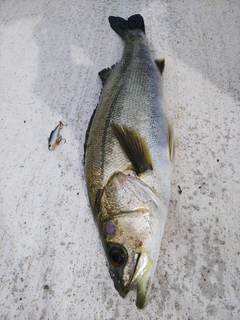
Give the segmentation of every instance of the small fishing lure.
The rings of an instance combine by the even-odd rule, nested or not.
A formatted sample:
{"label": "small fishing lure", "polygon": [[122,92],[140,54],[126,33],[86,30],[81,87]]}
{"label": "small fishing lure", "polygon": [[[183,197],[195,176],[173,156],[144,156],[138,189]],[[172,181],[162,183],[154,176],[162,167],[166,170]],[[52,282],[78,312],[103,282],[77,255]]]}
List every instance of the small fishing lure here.
{"label": "small fishing lure", "polygon": [[55,149],[57,145],[59,145],[61,141],[67,142],[66,141],[66,140],[62,138],[61,134],[60,136],[60,131],[63,127],[64,125],[60,120],[59,123],[55,129],[51,132],[49,137],[48,140],[48,149],[51,151]]}

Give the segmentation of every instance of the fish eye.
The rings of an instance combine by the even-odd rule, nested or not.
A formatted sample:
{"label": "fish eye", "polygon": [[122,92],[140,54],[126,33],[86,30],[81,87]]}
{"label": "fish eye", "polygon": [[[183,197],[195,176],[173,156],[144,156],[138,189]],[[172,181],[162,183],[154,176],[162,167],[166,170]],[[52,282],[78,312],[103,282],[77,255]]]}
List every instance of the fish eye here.
{"label": "fish eye", "polygon": [[111,263],[115,266],[117,267],[122,265],[125,261],[126,257],[124,250],[120,248],[115,247],[111,249],[110,253]]}

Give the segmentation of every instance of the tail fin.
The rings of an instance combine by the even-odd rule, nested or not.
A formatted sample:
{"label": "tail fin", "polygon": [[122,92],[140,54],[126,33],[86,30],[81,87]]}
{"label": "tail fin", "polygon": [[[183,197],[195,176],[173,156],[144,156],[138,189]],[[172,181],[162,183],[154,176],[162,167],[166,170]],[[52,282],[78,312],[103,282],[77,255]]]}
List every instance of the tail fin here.
{"label": "tail fin", "polygon": [[128,30],[139,29],[145,33],[144,19],[143,18],[139,13],[128,18],[128,20],[122,19],[124,18],[110,16],[109,18],[109,22],[112,29],[118,34],[122,37],[124,37],[125,31]]}

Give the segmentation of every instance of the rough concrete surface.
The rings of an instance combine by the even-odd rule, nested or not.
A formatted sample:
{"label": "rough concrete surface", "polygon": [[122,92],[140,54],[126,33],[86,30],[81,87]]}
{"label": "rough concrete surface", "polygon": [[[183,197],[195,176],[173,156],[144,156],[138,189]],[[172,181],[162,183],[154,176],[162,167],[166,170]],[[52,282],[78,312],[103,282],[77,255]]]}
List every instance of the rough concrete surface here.
{"label": "rough concrete surface", "polygon": [[[72,0],[18,0],[2,0],[0,12],[0,102],[1,161],[0,166],[1,191],[0,202],[0,234],[1,244],[0,267],[0,319],[166,319],[211,320],[240,319],[240,241],[239,237],[240,223],[240,116],[239,93],[240,37],[240,0],[171,0],[116,1]],[[108,15],[116,15],[126,18],[135,13],[141,13],[145,20],[147,35],[154,57],[167,59],[164,75],[164,93],[169,115],[174,127],[177,144],[172,180],[172,191],[169,212],[156,273],[149,303],[144,310],[137,310],[135,305],[136,291],[131,292],[123,300],[115,290],[107,270],[105,258],[87,199],[82,160],[85,132],[92,112],[98,101],[101,85],[97,72],[116,63],[120,59],[123,47],[122,41],[111,29],[108,22]],[[62,143],[51,153],[47,147],[47,137],[60,120],[67,125],[61,130],[66,143]]]}

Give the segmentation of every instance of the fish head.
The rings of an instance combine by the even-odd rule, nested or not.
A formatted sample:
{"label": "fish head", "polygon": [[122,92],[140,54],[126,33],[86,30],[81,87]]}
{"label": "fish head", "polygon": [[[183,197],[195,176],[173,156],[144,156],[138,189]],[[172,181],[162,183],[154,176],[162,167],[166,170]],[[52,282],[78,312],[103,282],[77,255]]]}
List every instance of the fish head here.
{"label": "fish head", "polygon": [[151,286],[156,266],[166,218],[166,209],[162,202],[154,193],[151,189],[136,177],[129,176],[119,172],[111,177],[103,191],[100,199],[99,206],[101,220],[98,224],[101,234],[102,240],[108,261],[110,274],[116,289],[122,297],[125,297],[130,290],[137,285],[137,297],[136,304],[138,308],[143,308],[148,300]]}

